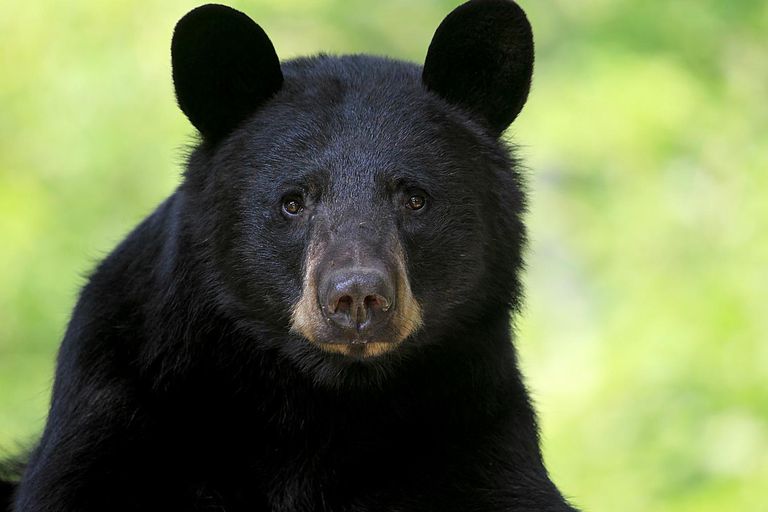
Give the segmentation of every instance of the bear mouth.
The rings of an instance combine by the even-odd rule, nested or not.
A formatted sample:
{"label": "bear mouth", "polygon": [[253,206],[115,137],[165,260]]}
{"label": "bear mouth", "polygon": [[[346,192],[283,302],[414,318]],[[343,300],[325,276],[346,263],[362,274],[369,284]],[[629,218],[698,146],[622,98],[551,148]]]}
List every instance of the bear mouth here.
{"label": "bear mouth", "polygon": [[402,342],[383,342],[372,341],[368,342],[334,343],[315,343],[322,351],[331,354],[337,354],[349,357],[364,359],[374,358],[394,351]]}
{"label": "bear mouth", "polygon": [[391,352],[401,345],[414,329],[404,326],[397,318],[399,311],[395,310],[391,319],[387,319],[384,323],[373,325],[360,331],[353,329],[342,328],[328,321],[325,316],[323,326],[315,326],[315,330],[308,330],[300,331],[303,337],[326,353],[343,355],[361,359],[375,357]]}

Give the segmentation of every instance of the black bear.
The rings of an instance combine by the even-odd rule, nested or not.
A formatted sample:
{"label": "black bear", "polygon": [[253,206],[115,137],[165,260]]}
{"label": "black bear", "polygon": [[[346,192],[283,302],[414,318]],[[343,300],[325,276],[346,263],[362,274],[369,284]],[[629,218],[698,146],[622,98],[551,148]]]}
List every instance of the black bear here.
{"label": "black bear", "polygon": [[437,28],[423,66],[366,55],[312,57],[280,62],[266,33],[245,14],[218,4],[193,9],[176,25],[172,45],[173,78],[179,106],[199,132],[201,141],[189,157],[182,184],[96,268],[80,295],[60,349],[50,411],[44,433],[15,483],[1,485],[10,509],[20,512],[220,511],[327,512],[573,511],[549,477],[541,457],[535,415],[518,369],[509,320],[520,304],[525,199],[518,164],[500,137],[527,99],[533,67],[533,39],[525,13],[510,0],[473,0],[456,8]]}

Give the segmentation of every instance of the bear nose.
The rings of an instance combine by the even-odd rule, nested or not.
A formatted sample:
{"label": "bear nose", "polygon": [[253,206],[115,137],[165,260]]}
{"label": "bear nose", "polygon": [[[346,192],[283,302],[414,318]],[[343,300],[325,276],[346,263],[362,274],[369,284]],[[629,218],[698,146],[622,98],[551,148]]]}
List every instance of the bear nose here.
{"label": "bear nose", "polygon": [[338,270],[330,275],[321,298],[321,305],[326,318],[338,327],[348,331],[355,331],[360,334],[385,320],[393,309],[394,285],[385,273],[377,269],[357,268],[358,269]]}

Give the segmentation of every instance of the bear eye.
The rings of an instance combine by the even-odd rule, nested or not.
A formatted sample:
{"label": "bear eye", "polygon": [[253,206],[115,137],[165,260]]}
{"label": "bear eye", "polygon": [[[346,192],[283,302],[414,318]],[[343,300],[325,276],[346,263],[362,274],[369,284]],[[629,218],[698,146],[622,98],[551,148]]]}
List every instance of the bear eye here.
{"label": "bear eye", "polygon": [[426,199],[423,195],[417,194],[413,194],[407,199],[406,205],[409,209],[414,210],[419,210],[423,208],[426,203]]}
{"label": "bear eye", "polygon": [[290,216],[295,216],[301,213],[304,208],[301,198],[293,196],[291,196],[284,199],[282,204],[282,208],[285,213]]}

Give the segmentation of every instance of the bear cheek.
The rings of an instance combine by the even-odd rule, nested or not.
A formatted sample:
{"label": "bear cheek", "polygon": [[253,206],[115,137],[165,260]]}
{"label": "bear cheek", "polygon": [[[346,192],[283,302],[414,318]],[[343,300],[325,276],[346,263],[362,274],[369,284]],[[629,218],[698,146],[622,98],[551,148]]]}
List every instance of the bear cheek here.
{"label": "bear cheek", "polygon": [[300,334],[313,343],[318,341],[318,336],[327,329],[321,312],[317,304],[317,269],[323,248],[319,242],[312,240],[307,248],[305,261],[303,267],[302,290],[298,300],[291,308],[291,331]]}
{"label": "bear cheek", "polygon": [[404,249],[397,238],[394,244],[393,259],[396,265],[397,281],[397,307],[393,324],[397,334],[398,342],[401,341],[415,333],[423,324],[423,315],[422,308],[413,291],[407,265],[406,255]]}
{"label": "bear cheek", "polygon": [[416,276],[410,284],[422,308],[422,321],[427,335],[438,334],[432,330],[438,325],[444,326],[457,324],[468,315],[472,315],[483,303],[482,278],[485,270],[482,244],[473,233],[453,233],[459,236],[423,240],[414,248],[410,255],[411,276]]}

